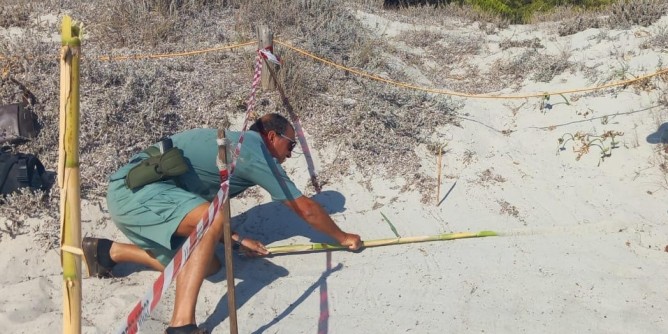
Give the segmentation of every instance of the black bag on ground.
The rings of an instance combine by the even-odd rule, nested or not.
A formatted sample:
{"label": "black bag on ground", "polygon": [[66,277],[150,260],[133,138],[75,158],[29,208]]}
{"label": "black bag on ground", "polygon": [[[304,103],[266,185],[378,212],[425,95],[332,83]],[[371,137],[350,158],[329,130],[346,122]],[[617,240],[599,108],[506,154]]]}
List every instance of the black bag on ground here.
{"label": "black bag on ground", "polygon": [[29,110],[24,107],[24,104],[18,103],[13,104],[0,105],[0,144],[13,142],[30,139],[36,137],[35,119],[34,114]]}
{"label": "black bag on ground", "polygon": [[28,187],[35,190],[39,189],[43,190],[47,188],[45,170],[43,165],[36,156],[32,154],[12,153],[4,150],[0,150],[0,194],[6,195],[12,193],[18,189]]}

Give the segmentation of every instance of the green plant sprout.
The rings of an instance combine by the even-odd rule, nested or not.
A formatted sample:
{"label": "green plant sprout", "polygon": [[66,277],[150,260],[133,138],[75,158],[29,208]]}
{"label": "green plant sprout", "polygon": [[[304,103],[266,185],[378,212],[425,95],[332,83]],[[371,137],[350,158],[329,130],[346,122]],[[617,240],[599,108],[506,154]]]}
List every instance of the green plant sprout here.
{"label": "green plant sprout", "polygon": [[541,102],[540,110],[544,113],[546,113],[546,109],[551,110],[555,105],[562,104],[571,105],[567,98],[564,95],[560,93],[559,95],[564,99],[564,102],[549,103],[548,101],[550,100],[550,96],[548,93],[544,93],[543,98]]}
{"label": "green plant sprout", "polygon": [[400,238],[400,236],[397,231],[393,224],[390,221],[382,212],[380,212],[382,216],[387,223],[394,234],[397,238]]}
{"label": "green plant sprout", "polygon": [[[566,149],[566,144],[570,141],[574,142],[573,150],[576,154],[576,161],[579,161],[583,155],[589,153],[591,147],[598,147],[601,154],[598,165],[606,158],[611,156],[613,148],[619,148],[619,142],[614,139],[618,136],[623,136],[624,132],[609,130],[600,135],[594,135],[578,131],[575,134],[567,133],[558,139],[558,147],[557,154]],[[609,145],[605,145],[608,139],[610,139]]]}

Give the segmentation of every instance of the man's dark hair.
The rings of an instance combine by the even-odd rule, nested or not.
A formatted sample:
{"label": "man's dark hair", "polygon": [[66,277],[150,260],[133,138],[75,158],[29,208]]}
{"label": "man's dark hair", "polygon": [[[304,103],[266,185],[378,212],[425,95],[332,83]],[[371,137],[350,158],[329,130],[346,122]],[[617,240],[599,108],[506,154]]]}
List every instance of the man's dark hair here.
{"label": "man's dark hair", "polygon": [[280,134],[284,134],[288,128],[293,126],[290,123],[286,118],[279,114],[271,113],[263,116],[256,120],[249,130],[257,132],[262,134],[266,134],[271,131],[274,131]]}

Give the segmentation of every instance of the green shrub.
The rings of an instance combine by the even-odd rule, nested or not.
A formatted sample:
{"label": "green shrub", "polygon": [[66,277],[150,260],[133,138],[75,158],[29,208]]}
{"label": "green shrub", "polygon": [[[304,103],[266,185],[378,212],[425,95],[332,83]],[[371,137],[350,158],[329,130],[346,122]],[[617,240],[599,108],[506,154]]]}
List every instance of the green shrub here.
{"label": "green shrub", "polygon": [[615,0],[539,0],[535,1],[523,0],[464,0],[462,1],[448,1],[448,3],[468,4],[479,10],[495,14],[508,20],[512,23],[517,24],[528,23],[536,12],[547,12],[556,8],[565,6],[574,7],[582,9],[595,9],[612,4]]}

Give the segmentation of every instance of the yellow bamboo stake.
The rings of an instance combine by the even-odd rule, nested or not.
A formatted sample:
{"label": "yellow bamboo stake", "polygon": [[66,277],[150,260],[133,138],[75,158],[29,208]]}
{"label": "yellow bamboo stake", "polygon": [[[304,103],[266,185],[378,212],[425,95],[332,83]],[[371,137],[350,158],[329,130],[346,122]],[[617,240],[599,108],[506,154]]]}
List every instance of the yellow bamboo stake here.
{"label": "yellow bamboo stake", "polygon": [[[481,231],[479,232],[468,232],[450,233],[426,236],[401,237],[393,238],[370,240],[363,241],[363,248],[403,244],[424,242],[452,240],[470,238],[478,238],[496,236],[502,235],[493,231]],[[281,246],[267,247],[267,249],[272,255],[298,253],[303,252],[312,252],[332,250],[344,250],[348,247],[335,244],[315,243],[311,244],[285,245]]]}
{"label": "yellow bamboo stake", "polygon": [[69,16],[65,16],[62,21],[60,61],[61,74],[60,79],[60,109],[58,183],[60,190],[61,262],[63,273],[63,333],[72,334],[81,334],[81,301],[82,297],[81,282],[81,232],[80,217],[81,213],[80,200],[79,141],[79,127],[80,123],[79,108],[79,87],[80,27],[72,25],[72,21]]}

